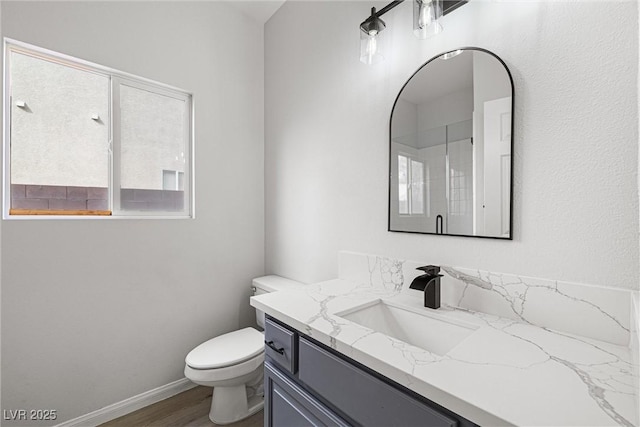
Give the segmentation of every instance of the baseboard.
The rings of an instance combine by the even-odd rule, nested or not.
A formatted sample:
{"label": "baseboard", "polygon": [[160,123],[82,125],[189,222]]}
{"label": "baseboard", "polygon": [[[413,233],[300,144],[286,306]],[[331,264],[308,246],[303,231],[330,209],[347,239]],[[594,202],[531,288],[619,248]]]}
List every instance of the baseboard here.
{"label": "baseboard", "polygon": [[53,427],[94,427],[122,416],[190,389],[197,386],[186,378],[181,379],[148,391],[116,403],[59,424]]}

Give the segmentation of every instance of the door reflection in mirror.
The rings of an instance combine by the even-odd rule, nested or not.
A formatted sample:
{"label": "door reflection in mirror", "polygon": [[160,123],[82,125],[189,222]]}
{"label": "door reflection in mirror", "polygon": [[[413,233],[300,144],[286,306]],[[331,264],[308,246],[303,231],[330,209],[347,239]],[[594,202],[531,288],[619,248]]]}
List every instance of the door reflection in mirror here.
{"label": "door reflection in mirror", "polygon": [[513,86],[511,76],[504,63],[492,53],[478,48],[465,48],[447,60],[440,56],[428,61],[407,82],[398,95],[391,114],[390,139],[389,231],[394,231],[512,239],[512,210]]}

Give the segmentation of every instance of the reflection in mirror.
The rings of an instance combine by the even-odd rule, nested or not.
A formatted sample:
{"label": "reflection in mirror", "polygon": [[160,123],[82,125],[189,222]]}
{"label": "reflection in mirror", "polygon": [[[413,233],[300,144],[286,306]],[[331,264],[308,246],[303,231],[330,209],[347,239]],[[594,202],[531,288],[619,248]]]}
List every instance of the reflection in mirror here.
{"label": "reflection in mirror", "polygon": [[421,67],[407,82],[398,96],[391,114],[390,141],[389,231],[408,232],[512,239],[512,128],[513,84],[508,69],[498,57],[483,49],[465,48],[434,58]]}

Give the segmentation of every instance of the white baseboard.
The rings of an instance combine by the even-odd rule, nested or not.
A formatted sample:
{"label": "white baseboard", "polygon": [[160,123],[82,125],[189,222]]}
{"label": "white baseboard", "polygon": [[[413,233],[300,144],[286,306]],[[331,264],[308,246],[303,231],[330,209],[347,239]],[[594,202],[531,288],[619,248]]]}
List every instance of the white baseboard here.
{"label": "white baseboard", "polygon": [[196,385],[186,378],[181,379],[148,391],[116,403],[59,424],[53,427],[94,427],[165,399],[195,387]]}

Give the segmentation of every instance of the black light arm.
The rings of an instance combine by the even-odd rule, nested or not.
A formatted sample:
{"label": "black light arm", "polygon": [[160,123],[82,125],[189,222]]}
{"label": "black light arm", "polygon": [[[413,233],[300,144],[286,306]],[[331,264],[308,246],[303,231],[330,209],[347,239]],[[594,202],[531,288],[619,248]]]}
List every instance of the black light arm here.
{"label": "black light arm", "polygon": [[390,10],[397,6],[405,0],[397,0],[393,1],[381,9],[382,10],[377,11],[375,7],[371,7],[371,15],[364,21],[360,24],[360,28],[365,32],[368,33],[374,29],[376,33],[382,31],[386,26],[384,22],[379,17]]}
{"label": "black light arm", "polygon": [[397,1],[393,1],[375,13],[376,18],[381,16],[390,10],[394,8],[403,2],[405,0],[395,0]]}

